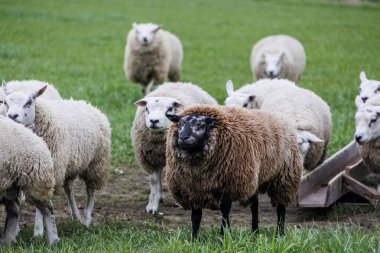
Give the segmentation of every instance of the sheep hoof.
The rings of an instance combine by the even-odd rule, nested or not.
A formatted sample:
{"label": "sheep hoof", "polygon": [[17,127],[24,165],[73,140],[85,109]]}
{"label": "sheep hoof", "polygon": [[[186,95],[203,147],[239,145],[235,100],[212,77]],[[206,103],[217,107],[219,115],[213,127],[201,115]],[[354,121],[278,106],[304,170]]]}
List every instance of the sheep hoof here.
{"label": "sheep hoof", "polygon": [[47,245],[50,246],[59,242],[61,240],[57,237],[53,238],[47,241]]}
{"label": "sheep hoof", "polygon": [[6,240],[6,238],[0,238],[0,246],[3,247],[8,246],[6,245],[13,246],[16,242],[15,240],[11,240],[11,241]]}

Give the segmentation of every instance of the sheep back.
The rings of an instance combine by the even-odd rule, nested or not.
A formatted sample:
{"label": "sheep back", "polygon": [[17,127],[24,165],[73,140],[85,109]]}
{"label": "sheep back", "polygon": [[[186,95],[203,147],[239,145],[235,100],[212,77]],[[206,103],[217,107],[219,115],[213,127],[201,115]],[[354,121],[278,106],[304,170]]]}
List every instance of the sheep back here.
{"label": "sheep back", "polygon": [[99,189],[104,186],[108,176],[108,164],[110,153],[110,137],[111,131],[107,117],[96,108],[83,101],[66,100],[56,101],[50,101],[41,99],[36,101],[36,112],[35,125],[31,127],[37,135],[44,139],[51,151],[55,169],[56,182],[62,184],[65,179],[72,179],[78,176],[85,181],[88,186],[94,189]]}
{"label": "sheep back", "polygon": [[[54,87],[54,86],[48,83],[40,81],[34,80],[26,80],[22,81],[14,80],[13,81],[9,81],[7,84],[8,88],[13,92],[31,92],[37,90],[41,88],[45,85],[47,85],[47,89],[45,91],[41,96],[45,99],[54,100],[62,99],[59,93]],[[4,89],[0,89],[0,101],[1,101],[5,99],[5,94],[3,90]]]}
{"label": "sheep back", "polygon": [[207,207],[213,209],[218,209],[221,198],[226,197],[232,200],[238,200],[243,204],[248,204],[256,192],[263,193],[267,191],[271,199],[273,205],[283,204],[288,205],[295,197],[299,185],[302,167],[296,139],[295,131],[290,128],[287,123],[269,113],[251,110],[229,107],[207,106],[195,106],[187,109],[180,115],[190,115],[194,114],[212,117],[217,119],[217,123],[211,131],[208,143],[208,150],[200,156],[181,156],[176,147],[176,141],[178,137],[177,124],[172,125],[168,134],[168,143],[166,151],[167,161],[167,180],[170,191],[175,200],[186,209]]}
{"label": "sheep back", "polygon": [[7,118],[0,116],[0,167],[0,195],[10,188],[14,185],[24,191],[27,201],[34,203],[35,201],[46,202],[52,197],[55,183],[53,168],[53,162],[49,150],[44,141],[28,129],[21,125],[14,122]]}
{"label": "sheep back", "polygon": [[[164,167],[166,163],[165,156],[166,131],[158,132],[153,132],[146,127],[144,109],[143,107],[138,107],[132,127],[131,134],[132,143],[134,147],[136,160],[140,166],[150,173]],[[190,83],[167,83],[160,86],[155,90],[144,97],[168,97],[177,99],[185,108],[192,105],[196,105],[217,104],[216,100],[213,98],[206,92],[199,87]]]}

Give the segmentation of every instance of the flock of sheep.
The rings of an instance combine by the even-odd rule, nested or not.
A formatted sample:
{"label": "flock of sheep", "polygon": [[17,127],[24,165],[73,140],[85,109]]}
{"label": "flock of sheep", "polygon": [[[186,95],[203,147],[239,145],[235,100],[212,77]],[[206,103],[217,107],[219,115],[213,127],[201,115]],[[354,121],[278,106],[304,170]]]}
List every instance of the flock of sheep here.
{"label": "flock of sheep", "polygon": [[[163,199],[162,188],[162,171],[166,167],[166,180],[172,196],[184,209],[191,209],[192,235],[196,238],[200,225],[203,208],[220,209],[222,213],[221,234],[230,225],[229,217],[232,201],[239,201],[244,205],[250,205],[252,213],[252,230],[258,233],[258,194],[267,192],[277,210],[277,233],[282,234],[284,230],[286,207],[293,202],[297,194],[302,174],[311,171],[325,159],[332,126],[332,116],[328,105],[316,94],[295,84],[300,78],[305,66],[306,58],[302,44],[294,38],[284,35],[269,36],[257,42],[253,48],[250,62],[255,81],[235,91],[231,80],[226,83],[227,97],[223,106],[218,105],[215,99],[197,85],[179,82],[183,55],[181,42],[175,35],[163,30],[158,25],[150,24],[134,24],[127,38],[124,67],[127,78],[133,82],[140,83],[145,97],[135,102],[137,109],[131,132],[131,136],[137,163],[150,174],[150,194],[146,212],[154,214],[158,212],[159,202]],[[2,245],[14,243],[19,232],[20,203],[24,198],[36,207],[34,236],[42,236],[45,228],[49,245],[59,240],[51,200],[55,191],[63,186],[71,208],[72,218],[86,226],[90,226],[95,191],[102,188],[107,180],[111,131],[107,117],[97,109],[86,102],[62,99],[53,85],[37,81],[3,81],[0,97],[0,139],[2,144],[0,148],[0,200],[5,206],[7,215],[4,232],[0,239]],[[378,173],[380,125],[377,120],[380,114],[380,82],[368,80],[362,71],[360,95],[356,99],[357,109],[355,138],[360,145],[359,149],[367,166]],[[76,204],[72,188],[74,180],[79,177],[86,183],[87,202],[82,219]]]}

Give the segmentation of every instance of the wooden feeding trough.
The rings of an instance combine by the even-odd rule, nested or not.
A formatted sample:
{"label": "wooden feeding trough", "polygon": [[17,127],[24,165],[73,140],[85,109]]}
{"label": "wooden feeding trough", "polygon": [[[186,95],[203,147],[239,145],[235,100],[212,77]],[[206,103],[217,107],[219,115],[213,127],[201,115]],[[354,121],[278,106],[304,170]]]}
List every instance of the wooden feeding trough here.
{"label": "wooden feeding trough", "polygon": [[302,177],[298,196],[297,205],[300,207],[310,208],[327,207],[335,202],[348,192],[352,192],[367,200],[372,204],[375,205],[380,202],[380,193],[373,188],[367,186],[360,182],[364,177],[370,173],[368,169],[364,165],[358,152],[355,141],[353,141],[346,146],[309,173]]}

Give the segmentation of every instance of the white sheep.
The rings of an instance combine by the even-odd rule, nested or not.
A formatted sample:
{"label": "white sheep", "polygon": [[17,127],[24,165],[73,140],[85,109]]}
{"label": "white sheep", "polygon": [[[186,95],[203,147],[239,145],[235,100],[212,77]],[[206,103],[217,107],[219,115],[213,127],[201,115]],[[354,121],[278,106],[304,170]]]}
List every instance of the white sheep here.
{"label": "white sheep", "polygon": [[183,56],[183,49],[180,41],[176,36],[169,32],[165,31],[158,25],[150,23],[140,24],[133,23],[133,28],[129,33],[127,37],[127,43],[125,49],[124,68],[126,76],[132,82],[142,84],[142,93],[148,94],[154,84],[163,84],[167,79],[173,82],[179,81]]}
{"label": "white sheep", "polygon": [[234,87],[232,81],[227,81],[226,88],[228,96],[225,101],[225,105],[232,106],[241,107],[249,109],[255,109],[260,108],[262,103],[265,98],[269,96],[272,92],[277,91],[284,89],[290,89],[297,86],[292,82],[285,79],[261,79],[251,84],[247,84],[238,89],[239,90],[234,91]]}
{"label": "white sheep", "polygon": [[221,233],[229,224],[229,217],[232,201],[240,201],[243,205],[251,205],[252,217],[252,230],[257,233],[258,227],[258,194],[268,192],[272,205],[277,207],[277,232],[283,234],[286,208],[295,199],[299,186],[302,169],[302,165],[296,139],[296,133],[286,122],[270,113],[225,106],[192,106],[179,115],[166,114],[170,120],[176,123],[171,126],[168,132],[166,149],[167,165],[167,180],[169,189],[174,199],[185,209],[192,209],[193,238],[195,238],[200,225],[203,208],[220,209],[223,215]]}
{"label": "white sheep", "polygon": [[361,82],[359,91],[360,93],[360,99],[364,102],[366,102],[367,99],[377,95],[380,91],[380,81],[372,80],[368,80],[364,71],[363,70],[360,74],[360,80]]}
{"label": "white sheep", "polygon": [[[42,95],[46,88],[46,86],[33,92],[15,92],[9,93],[5,84],[3,90],[7,96],[4,102],[6,107],[6,115],[13,120],[30,128],[46,142],[52,154],[56,184],[58,187],[63,185],[69,201],[74,221],[75,220],[81,221],[84,225],[89,226],[91,222],[91,217],[94,201],[94,191],[102,188],[107,180],[108,170],[108,164],[110,148],[110,127],[107,117],[94,107],[83,101],[65,100],[47,100],[40,98],[36,100],[38,96]],[[82,220],[75,202],[74,194],[72,190],[73,182],[77,177],[81,178],[86,183],[87,198],[87,203]],[[35,237],[43,234],[43,228],[40,214],[36,211]],[[20,106],[19,101],[23,105],[25,100],[32,102],[26,106]]]}
{"label": "white sheep", "polygon": [[53,163],[50,152],[45,142],[30,130],[18,124],[7,118],[0,116],[0,176],[1,180],[0,185],[0,203],[4,203],[7,215],[6,219],[4,232],[0,240],[1,245],[15,243],[19,228],[19,220],[21,212],[20,205],[18,198],[20,191],[24,193],[28,202],[36,206],[41,213],[46,224],[47,236],[47,242],[49,245],[59,240],[51,203],[55,182]]}
{"label": "white sheep", "polygon": [[167,83],[162,85],[139,101],[135,102],[138,107],[136,113],[131,132],[131,137],[135,153],[136,159],[139,165],[150,174],[150,186],[151,190],[148,204],[146,207],[146,211],[153,214],[157,212],[160,199],[162,199],[162,186],[161,177],[162,171],[166,164],[165,155],[166,129],[172,124],[166,117],[165,113],[177,114],[185,108],[192,105],[218,104],[215,100],[203,90],[199,87],[190,83]]}
{"label": "white sheep", "polygon": [[[252,108],[274,113],[283,118],[287,122],[293,126],[297,133],[297,138],[300,151],[305,170],[309,171],[313,169],[324,160],[327,150],[328,144],[332,130],[332,116],[328,105],[317,95],[309,90],[298,87],[288,80],[282,79],[277,79],[273,80],[266,80],[260,85],[256,85],[248,86],[247,93],[243,96],[249,97]],[[232,102],[237,101],[235,92],[226,100],[226,104],[241,107],[241,103],[237,103],[233,104]],[[230,95],[233,85],[231,81],[227,81],[226,88]],[[260,100],[257,103],[256,99]]]}
{"label": "white sheep", "polygon": [[273,35],[260,39],[254,46],[250,57],[251,69],[253,73],[253,79],[256,80],[266,78],[279,78],[288,79],[295,82],[298,82],[306,64],[306,58],[304,49],[301,43],[296,39],[287,35]]}
{"label": "white sheep", "polygon": [[[364,103],[361,99],[362,104],[357,104],[358,109],[355,115],[356,130],[355,131],[355,139],[358,144],[358,148],[359,152],[363,159],[364,164],[375,174],[380,175],[380,123],[380,94],[370,98]],[[377,190],[380,191],[380,182],[378,182]]]}

